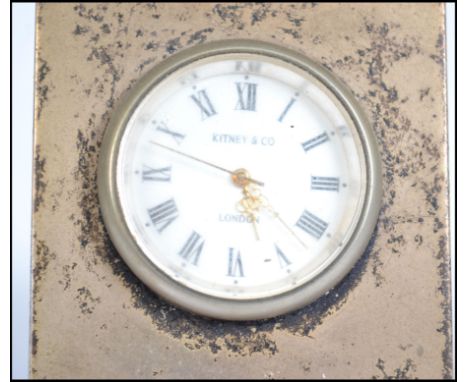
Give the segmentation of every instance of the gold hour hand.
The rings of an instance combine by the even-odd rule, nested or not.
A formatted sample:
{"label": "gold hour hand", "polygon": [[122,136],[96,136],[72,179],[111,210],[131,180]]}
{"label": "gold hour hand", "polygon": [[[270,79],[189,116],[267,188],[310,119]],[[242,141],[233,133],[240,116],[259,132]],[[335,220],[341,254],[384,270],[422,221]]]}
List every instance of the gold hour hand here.
{"label": "gold hour hand", "polygon": [[248,172],[244,169],[237,169],[232,176],[232,179],[235,185],[242,188],[244,197],[237,205],[238,210],[243,213],[246,217],[252,221],[253,226],[257,240],[259,240],[259,236],[255,218],[259,214],[260,210],[265,209],[272,215],[279,220],[279,221],[286,229],[305,249],[309,249],[307,246],[284,220],[281,216],[272,206],[265,196],[253,185],[249,181],[250,177]]}
{"label": "gold hour hand", "polygon": [[242,192],[244,196],[237,204],[237,208],[239,212],[240,212],[252,223],[256,239],[260,240],[258,229],[256,222],[256,218],[260,210],[261,206],[260,201],[257,196],[252,193],[251,187],[247,183],[243,188]]}
{"label": "gold hour hand", "polygon": [[261,195],[256,187],[252,184],[250,176],[247,170],[241,168],[234,171],[235,172],[230,176],[234,184],[242,189],[243,197],[237,204],[237,208],[252,224],[256,239],[260,240],[258,229],[256,222],[256,218],[262,207]]}
{"label": "gold hour hand", "polygon": [[243,199],[237,203],[237,210],[246,216],[247,220],[252,223],[255,235],[256,240],[260,240],[258,229],[256,222],[256,218],[255,213],[253,213],[245,203],[246,199],[245,198]]}

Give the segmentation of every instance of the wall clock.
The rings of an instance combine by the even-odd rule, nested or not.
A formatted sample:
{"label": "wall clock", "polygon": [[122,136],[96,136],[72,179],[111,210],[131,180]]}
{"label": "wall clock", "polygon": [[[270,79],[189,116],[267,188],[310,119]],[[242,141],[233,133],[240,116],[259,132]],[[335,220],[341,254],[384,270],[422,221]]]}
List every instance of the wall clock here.
{"label": "wall clock", "polygon": [[159,64],[137,83],[117,108],[105,135],[99,160],[98,182],[100,204],[107,230],[118,251],[135,274],[156,293],[176,305],[205,316],[233,320],[247,320],[271,317],[297,309],[324,294],[345,276],[362,253],[372,234],[379,210],[381,194],[380,161],[372,131],[351,92],[327,70],[300,54],[275,45],[249,40],[231,40],[208,43],[184,50]]}

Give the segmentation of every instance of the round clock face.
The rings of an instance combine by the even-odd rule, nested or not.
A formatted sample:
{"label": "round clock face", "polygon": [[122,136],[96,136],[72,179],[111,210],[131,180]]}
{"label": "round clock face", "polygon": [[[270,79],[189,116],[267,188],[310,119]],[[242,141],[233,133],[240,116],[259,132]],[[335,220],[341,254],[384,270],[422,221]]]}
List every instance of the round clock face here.
{"label": "round clock face", "polygon": [[317,298],[342,278],[358,258],[369,238],[376,220],[379,195],[378,164],[371,132],[347,91],[323,69],[295,54],[270,45],[247,42],[225,42],[186,51],[148,74],[128,97],[113,120],[104,141],[100,160],[99,183],[100,198],[106,225],[117,248],[134,272],[154,290],[177,305],[202,314],[227,319],[248,319],[268,317],[294,309]]}

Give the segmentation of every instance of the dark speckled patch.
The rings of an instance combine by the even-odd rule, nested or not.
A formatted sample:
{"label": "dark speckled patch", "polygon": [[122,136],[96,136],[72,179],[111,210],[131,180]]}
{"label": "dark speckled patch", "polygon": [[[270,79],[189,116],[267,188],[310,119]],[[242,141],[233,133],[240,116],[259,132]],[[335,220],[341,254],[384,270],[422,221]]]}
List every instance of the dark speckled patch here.
{"label": "dark speckled patch", "polygon": [[373,379],[413,379],[412,373],[416,372],[416,367],[413,360],[409,359],[405,359],[404,365],[395,369],[389,375],[385,368],[385,361],[379,358],[376,364],[377,369],[379,369],[381,373],[380,375],[373,376]]}
{"label": "dark speckled patch", "polygon": [[86,287],[84,286],[77,289],[75,299],[79,303],[79,308],[82,314],[87,315],[92,314],[97,304],[101,301],[100,297],[93,297],[92,292]]}
{"label": "dark speckled patch", "polygon": [[213,32],[215,30],[212,28],[206,28],[201,30],[200,30],[190,35],[190,36],[187,42],[188,45],[194,44],[204,43],[202,42],[206,41],[207,37],[208,34]]}
{"label": "dark speckled patch", "polygon": [[107,6],[103,5],[99,5],[96,7],[89,7],[88,5],[84,4],[79,4],[73,7],[73,9],[77,12],[79,16],[85,19],[90,20],[97,22],[102,22],[103,18],[103,16],[102,12],[104,12],[107,10]]}
{"label": "dark speckled patch", "polygon": [[440,327],[436,331],[443,333],[445,338],[445,344],[442,354],[444,362],[443,373],[443,379],[448,379],[452,378],[453,363],[452,354],[452,331],[451,324],[452,320],[451,299],[451,286],[450,275],[451,271],[450,262],[450,258],[448,250],[447,236],[439,236],[437,258],[440,262],[438,267],[438,271],[440,279],[438,290],[441,295],[444,296],[443,302],[441,304],[444,320],[440,323]]}
{"label": "dark speckled patch", "polygon": [[33,281],[34,285],[33,294],[33,298],[37,293],[41,282],[49,265],[50,261],[56,259],[56,253],[51,252],[49,248],[44,241],[39,239],[35,238],[35,246],[34,251],[35,255],[35,259],[33,271]]}
{"label": "dark speckled patch", "polygon": [[114,99],[116,82],[120,80],[120,73],[113,63],[113,59],[110,53],[106,47],[101,47],[96,48],[92,48],[91,53],[86,60],[90,61],[97,60],[98,64],[98,67],[102,66],[106,66],[106,73],[110,75],[111,80],[110,95],[107,101],[107,107],[112,108],[114,104],[115,98]]}
{"label": "dark speckled patch", "polygon": [[70,288],[71,283],[72,279],[72,274],[77,264],[78,263],[74,262],[71,265],[67,264],[62,267],[63,273],[63,279],[59,281],[59,284],[63,285],[63,289],[64,291]]}
{"label": "dark speckled patch", "polygon": [[174,53],[179,49],[182,47],[179,36],[178,38],[171,39],[167,41],[166,46],[166,52],[170,54]]}
{"label": "dark speckled patch", "polygon": [[46,80],[47,75],[51,70],[46,61],[39,57],[38,61],[40,65],[38,71],[36,80],[37,84],[37,105],[36,110],[37,120],[41,117],[42,110],[45,104],[48,99],[49,91],[51,86]]}
{"label": "dark speckled patch", "polygon": [[234,27],[240,30],[244,29],[245,24],[242,20],[243,10],[243,6],[239,5],[232,4],[228,4],[224,3],[225,4],[216,4],[213,8],[213,13],[219,17],[223,22],[228,22]]}
{"label": "dark speckled patch", "polygon": [[36,355],[37,351],[38,338],[37,337],[37,331],[35,330],[33,330],[31,340],[31,353],[32,355]]}
{"label": "dark speckled patch", "polygon": [[47,184],[45,183],[45,177],[46,158],[41,156],[41,151],[40,146],[36,146],[35,152],[34,163],[35,174],[34,181],[34,212],[37,213],[40,207],[44,201],[43,195],[46,189]]}
{"label": "dark speckled patch", "polygon": [[74,35],[79,35],[87,33],[89,30],[88,28],[80,26],[79,24],[76,24],[76,26],[73,32]]}
{"label": "dark speckled patch", "polygon": [[95,228],[94,215],[89,207],[96,202],[97,193],[96,186],[97,178],[95,165],[90,168],[91,165],[88,158],[91,156],[95,157],[96,155],[95,145],[89,143],[91,138],[85,138],[84,134],[79,129],[78,131],[76,146],[80,153],[79,160],[75,176],[81,183],[82,195],[79,206],[80,206],[82,214],[81,218],[74,218],[74,224],[80,227],[80,233],[78,239],[82,248],[85,248],[91,240],[97,241]]}
{"label": "dark speckled patch", "polygon": [[[32,292],[33,296],[33,301],[37,301],[40,295],[40,290],[42,281],[45,276],[48,267],[50,262],[56,259],[56,253],[51,252],[49,248],[44,241],[39,239],[35,238],[35,243],[34,254],[35,254],[32,274],[33,278],[33,288]],[[37,352],[37,347],[39,340],[37,330],[33,329],[32,333],[31,342],[31,352],[34,356]],[[33,323],[35,323],[37,314],[36,307],[37,306],[33,305],[32,317]]]}

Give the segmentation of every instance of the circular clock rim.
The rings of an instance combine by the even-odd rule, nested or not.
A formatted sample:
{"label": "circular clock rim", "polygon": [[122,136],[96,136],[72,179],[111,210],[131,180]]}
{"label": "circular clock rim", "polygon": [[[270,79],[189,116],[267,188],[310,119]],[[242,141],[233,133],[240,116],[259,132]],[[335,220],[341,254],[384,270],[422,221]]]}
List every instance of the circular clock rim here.
{"label": "circular clock rim", "polygon": [[[382,194],[380,160],[378,148],[373,131],[365,115],[349,89],[325,68],[301,54],[278,45],[254,40],[226,40],[201,44],[184,50],[159,63],[138,81],[116,108],[104,135],[99,156],[98,171],[98,189],[99,203],[106,228],[115,247],[131,270],[151,289],[165,299],[178,306],[204,316],[227,320],[251,320],[269,318],[295,310],[317,299],[331,289],[346,276],[363,253],[374,231],[380,208]],[[359,135],[366,164],[366,177],[367,181],[363,206],[359,220],[350,238],[340,253],[328,267],[314,278],[294,289],[278,295],[265,298],[248,300],[233,300],[207,295],[184,286],[171,278],[150,261],[136,243],[126,224],[119,200],[116,171],[119,147],[127,123],[138,104],[154,86],[175,71],[195,61],[211,56],[233,53],[264,55],[278,59],[301,68],[327,87],[337,98],[344,107],[353,121]]]}

